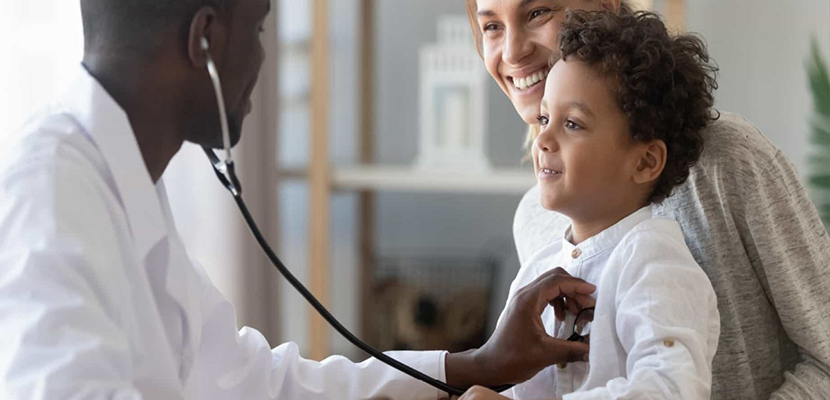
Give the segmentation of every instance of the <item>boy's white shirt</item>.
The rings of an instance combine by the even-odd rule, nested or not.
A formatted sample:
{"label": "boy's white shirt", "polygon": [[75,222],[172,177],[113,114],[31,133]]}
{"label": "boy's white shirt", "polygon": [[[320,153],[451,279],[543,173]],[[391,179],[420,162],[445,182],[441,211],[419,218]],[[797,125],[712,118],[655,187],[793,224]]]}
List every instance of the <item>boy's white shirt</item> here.
{"label": "boy's white shirt", "polygon": [[[651,206],[641,209],[597,235],[575,246],[567,238],[570,232],[557,232],[549,245],[528,258],[511,285],[507,303],[511,301],[517,291],[547,271],[561,266],[570,274],[597,285],[595,316],[591,332],[589,361],[548,367],[526,382],[516,386],[504,394],[517,399],[542,399],[562,396],[566,400],[589,399],[709,399],[713,372],[711,366],[718,342],[720,323],[715,294],[709,280],[690,254],[678,224],[673,220],[653,217]],[[551,307],[542,313],[542,320],[549,335],[563,339],[572,335],[574,315],[568,315],[564,323],[557,321]]]}

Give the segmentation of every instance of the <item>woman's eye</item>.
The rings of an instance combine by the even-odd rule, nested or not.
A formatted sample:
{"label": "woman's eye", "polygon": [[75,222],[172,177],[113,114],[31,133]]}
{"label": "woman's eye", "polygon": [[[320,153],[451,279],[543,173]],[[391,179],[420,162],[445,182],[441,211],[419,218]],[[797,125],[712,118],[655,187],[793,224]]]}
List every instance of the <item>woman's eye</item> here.
{"label": "woman's eye", "polygon": [[567,120],[565,124],[565,128],[569,130],[578,130],[582,128],[577,124],[574,122],[570,120]]}
{"label": "woman's eye", "polygon": [[533,20],[543,15],[547,14],[551,10],[543,8],[541,9],[536,9],[530,12],[529,19]]}
{"label": "woman's eye", "polygon": [[539,115],[541,116],[537,116],[537,120],[542,128],[548,125],[549,121],[548,117],[543,115]]}
{"label": "woman's eye", "polygon": [[493,31],[497,29],[498,27],[498,25],[494,23],[488,23],[484,25],[482,29],[484,32]]}

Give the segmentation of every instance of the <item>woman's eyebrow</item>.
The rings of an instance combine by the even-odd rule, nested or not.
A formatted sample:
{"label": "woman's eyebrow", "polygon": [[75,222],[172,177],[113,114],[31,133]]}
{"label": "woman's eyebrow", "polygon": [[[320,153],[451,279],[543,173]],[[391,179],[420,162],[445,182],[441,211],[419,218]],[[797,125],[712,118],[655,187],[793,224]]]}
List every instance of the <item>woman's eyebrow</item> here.
{"label": "woman's eyebrow", "polygon": [[[479,10],[476,14],[480,17],[489,17],[496,16],[494,12],[490,10]],[[535,2],[542,1],[540,0],[522,0],[518,6],[517,8],[524,8]]]}

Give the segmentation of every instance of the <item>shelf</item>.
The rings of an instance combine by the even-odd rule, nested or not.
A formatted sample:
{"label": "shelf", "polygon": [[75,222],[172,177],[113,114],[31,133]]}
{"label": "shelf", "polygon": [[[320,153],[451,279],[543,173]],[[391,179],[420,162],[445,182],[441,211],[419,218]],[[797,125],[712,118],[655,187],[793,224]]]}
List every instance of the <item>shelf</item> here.
{"label": "shelf", "polygon": [[[337,168],[330,173],[331,187],[336,190],[360,190],[410,192],[435,192],[522,195],[536,183],[531,169],[495,169],[485,173],[446,172],[417,170],[410,167],[386,167],[368,166],[360,167]],[[281,179],[302,179],[305,175],[304,170],[281,170],[279,174]]]}

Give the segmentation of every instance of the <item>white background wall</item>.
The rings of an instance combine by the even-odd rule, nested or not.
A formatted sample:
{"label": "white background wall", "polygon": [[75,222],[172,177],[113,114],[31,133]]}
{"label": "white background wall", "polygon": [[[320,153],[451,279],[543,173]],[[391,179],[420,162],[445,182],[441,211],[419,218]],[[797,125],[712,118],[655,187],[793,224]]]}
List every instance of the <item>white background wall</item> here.
{"label": "white background wall", "polygon": [[0,5],[0,154],[9,133],[25,122],[29,115],[44,104],[60,94],[61,88],[68,84],[75,74],[83,53],[83,41],[79,2],[62,0],[1,0]]}
{"label": "white background wall", "polygon": [[721,68],[716,106],[720,110],[737,112],[745,116],[764,132],[794,163],[804,178],[809,135],[808,118],[813,107],[806,74],[805,63],[809,55],[810,35],[816,35],[826,60],[830,61],[830,0],[689,0],[689,29],[703,35],[706,39],[712,56]]}

